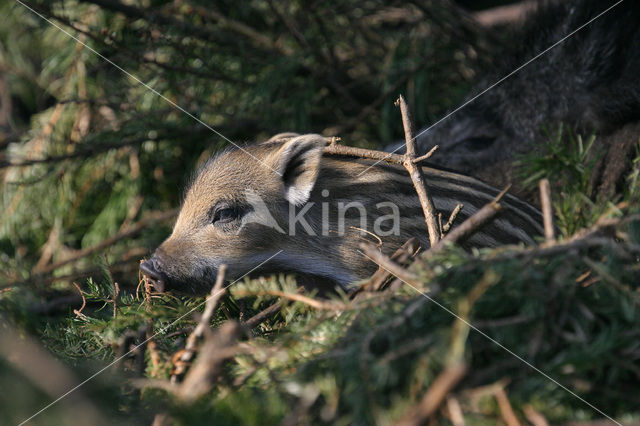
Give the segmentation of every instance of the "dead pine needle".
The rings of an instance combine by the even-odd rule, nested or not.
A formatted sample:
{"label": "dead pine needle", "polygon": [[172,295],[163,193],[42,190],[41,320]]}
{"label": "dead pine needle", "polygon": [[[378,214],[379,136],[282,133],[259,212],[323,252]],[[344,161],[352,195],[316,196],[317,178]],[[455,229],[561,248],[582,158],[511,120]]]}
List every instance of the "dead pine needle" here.
{"label": "dead pine needle", "polygon": [[83,310],[86,306],[86,299],[84,295],[84,294],[79,286],[76,282],[73,282],[73,284],[78,291],[82,299],[82,306],[78,309],[74,309],[73,311],[75,315],[79,318],[86,319],[86,317],[82,312]]}

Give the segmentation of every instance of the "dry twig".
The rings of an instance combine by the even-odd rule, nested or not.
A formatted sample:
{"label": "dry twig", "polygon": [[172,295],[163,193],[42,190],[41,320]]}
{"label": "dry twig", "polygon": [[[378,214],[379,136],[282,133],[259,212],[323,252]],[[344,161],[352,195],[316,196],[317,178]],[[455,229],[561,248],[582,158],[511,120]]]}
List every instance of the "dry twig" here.
{"label": "dry twig", "polygon": [[[404,157],[404,165],[409,173],[419,198],[424,214],[430,241],[432,247],[438,243],[440,239],[440,233],[436,221],[436,212],[433,202],[426,189],[422,168],[417,164],[416,157],[416,142],[414,134],[414,129],[409,110],[404,98],[401,94],[395,104],[400,107],[405,134],[406,146],[406,153]],[[420,161],[424,160],[435,151],[435,146],[427,156],[420,157]]]}
{"label": "dry twig", "polygon": [[361,243],[360,247],[364,254],[364,255],[384,269],[409,284],[420,287],[422,284],[415,275],[411,273],[382,253],[373,245],[366,243]]}
{"label": "dry twig", "polygon": [[[380,266],[374,274],[354,292],[352,296],[359,294],[360,290],[369,291],[378,291],[382,290],[388,279],[392,274],[386,269]],[[396,250],[390,258],[390,260],[397,264],[402,265],[415,255],[420,248],[420,245],[417,239],[414,237],[405,242],[400,248]]]}
{"label": "dry twig", "polygon": [[255,296],[263,296],[267,295],[279,297],[306,304],[316,309],[325,310],[342,310],[346,308],[346,305],[334,302],[323,302],[304,295],[276,290],[265,290],[257,292],[253,292],[240,290],[233,294],[238,297]]}
{"label": "dry twig", "polygon": [[544,232],[546,242],[551,243],[555,242],[555,231],[553,221],[553,215],[551,199],[551,193],[550,184],[548,179],[542,179],[539,183],[539,189],[540,193],[543,218]]}
{"label": "dry twig", "polygon": [[523,408],[524,413],[530,423],[534,426],[549,426],[549,424],[544,416],[536,410],[530,404],[526,404]]}
{"label": "dry twig", "polygon": [[450,391],[454,388],[465,375],[467,371],[466,365],[461,363],[456,363],[448,367],[442,372],[438,376],[422,398],[418,405],[409,411],[403,418],[396,422],[396,426],[407,426],[420,425],[433,416],[436,411]]}
{"label": "dry twig", "polygon": [[177,390],[176,393],[179,398],[186,401],[193,401],[207,392],[212,388],[222,372],[222,367],[225,360],[234,356],[241,352],[235,344],[242,333],[242,328],[236,321],[228,321],[214,331],[205,341],[194,364],[187,373],[182,383]]}
{"label": "dry twig", "polygon": [[248,329],[252,329],[263,321],[278,313],[282,307],[282,302],[278,301],[252,317],[247,320],[243,325]]}
{"label": "dry twig", "polygon": [[150,224],[170,219],[177,215],[178,209],[174,209],[164,212],[153,212],[143,219],[121,231],[112,237],[108,238],[93,246],[77,251],[71,256],[65,259],[42,268],[39,272],[40,275],[52,272],[60,267],[85,257],[112,245],[119,241],[130,237],[139,232]]}
{"label": "dry twig", "polygon": [[503,387],[499,387],[495,390],[494,394],[499,406],[502,417],[507,426],[520,426],[520,423],[514,412]]}
{"label": "dry twig", "polygon": [[[324,153],[331,155],[338,155],[368,159],[387,162],[387,163],[399,165],[404,165],[405,157],[402,155],[367,149],[342,145],[330,142],[330,144],[324,147]],[[333,138],[329,138],[331,139],[336,140]]]}
{"label": "dry twig", "polygon": [[436,245],[430,248],[428,252],[431,255],[439,252],[448,244],[456,243],[469,237],[479,230],[483,226],[489,222],[500,212],[501,208],[499,202],[509,189],[509,185],[489,203],[476,212],[476,213],[467,219],[460,225],[454,228],[447,234],[445,238]]}
{"label": "dry twig", "polygon": [[[439,228],[441,228],[442,238],[444,238],[444,234],[446,234],[451,228],[453,224],[453,223],[462,209],[464,205],[462,204],[457,204],[446,223],[442,226]],[[439,214],[439,218],[441,218],[442,217],[440,213]]]}
{"label": "dry twig", "polygon": [[403,96],[401,94],[395,104],[400,107],[405,134],[406,146],[406,154],[402,155],[392,153],[338,145],[335,138],[327,138],[329,145],[324,149],[325,154],[351,156],[375,160],[403,166],[408,172],[416,190],[423,212],[431,246],[435,246],[440,240],[441,231],[438,225],[436,211],[432,200],[427,191],[422,168],[419,164],[431,157],[438,147],[433,147],[427,154],[417,157],[415,133],[409,109]]}
{"label": "dry twig", "polygon": [[82,306],[78,310],[74,309],[73,311],[75,315],[79,318],[86,319],[86,317],[82,312],[83,310],[86,306],[86,300],[84,294],[79,286],[76,282],[73,282],[73,284],[78,291],[82,299]]}
{"label": "dry twig", "polygon": [[175,368],[171,376],[171,382],[176,384],[195,354],[198,341],[211,326],[210,323],[220,298],[225,294],[225,289],[222,288],[226,272],[227,266],[223,264],[219,267],[216,281],[209,295],[206,300],[205,308],[199,321],[197,326],[188,337],[186,343],[185,348],[179,357],[179,362],[175,364]]}

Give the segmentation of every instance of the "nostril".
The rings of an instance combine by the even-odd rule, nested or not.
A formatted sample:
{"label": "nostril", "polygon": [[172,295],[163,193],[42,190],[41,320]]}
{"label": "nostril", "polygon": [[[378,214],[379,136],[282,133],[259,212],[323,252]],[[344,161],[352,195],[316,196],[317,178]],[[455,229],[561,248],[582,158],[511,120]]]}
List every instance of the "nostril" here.
{"label": "nostril", "polygon": [[165,276],[162,272],[157,269],[157,261],[152,258],[151,260],[145,261],[140,264],[139,268],[143,274],[150,278],[154,287],[159,292],[164,292],[165,288]]}
{"label": "nostril", "polygon": [[160,272],[156,270],[154,263],[152,260],[148,260],[141,263],[139,267],[142,272],[146,275],[155,280],[157,280],[161,279],[161,276]]}

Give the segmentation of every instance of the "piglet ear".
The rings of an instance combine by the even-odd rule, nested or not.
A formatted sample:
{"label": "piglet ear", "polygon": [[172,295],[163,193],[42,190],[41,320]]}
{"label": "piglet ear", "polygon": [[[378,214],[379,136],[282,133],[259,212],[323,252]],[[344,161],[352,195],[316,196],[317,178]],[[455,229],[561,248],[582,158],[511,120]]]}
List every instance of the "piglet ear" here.
{"label": "piglet ear", "polygon": [[285,142],[276,154],[275,169],[279,174],[283,182],[285,198],[292,204],[299,206],[307,202],[311,192],[315,184],[319,173],[322,154],[326,143],[324,138],[320,135],[314,134],[308,134],[294,137]]}

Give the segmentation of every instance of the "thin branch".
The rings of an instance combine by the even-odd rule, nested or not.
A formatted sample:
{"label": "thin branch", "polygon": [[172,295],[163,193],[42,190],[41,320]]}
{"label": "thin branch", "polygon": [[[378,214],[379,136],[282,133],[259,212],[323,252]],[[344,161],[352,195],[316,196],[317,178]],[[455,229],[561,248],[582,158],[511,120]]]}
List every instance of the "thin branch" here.
{"label": "thin branch", "polygon": [[432,147],[430,151],[426,154],[417,158],[413,159],[413,162],[417,164],[421,162],[425,161],[431,157],[439,147],[439,145],[434,145],[436,146]]}
{"label": "thin branch", "polygon": [[38,275],[43,275],[51,272],[67,264],[92,254],[114,244],[119,241],[130,237],[136,234],[149,225],[157,222],[161,222],[172,218],[177,215],[179,209],[174,209],[164,212],[153,212],[146,217],[135,224],[126,228],[112,237],[108,238],[97,244],[78,251],[71,256],[65,259],[49,265],[41,269]]}
{"label": "thin branch", "polygon": [[459,363],[450,366],[440,373],[429,388],[417,406],[411,410],[401,419],[396,424],[396,426],[405,426],[422,425],[435,413],[451,390],[455,387],[466,374],[467,368],[465,364]]}
{"label": "thin branch", "polygon": [[257,292],[253,292],[240,290],[233,294],[238,297],[253,296],[262,296],[267,295],[279,297],[306,304],[316,309],[325,310],[341,310],[346,308],[346,305],[333,302],[323,302],[301,294],[289,293],[277,290],[265,290]]}
{"label": "thin branch", "polygon": [[332,155],[339,155],[357,157],[376,160],[398,165],[404,165],[405,159],[404,155],[395,154],[386,152],[366,149],[336,144],[335,139],[331,137],[334,141],[330,141],[330,144],[324,148],[324,153]]}
{"label": "thin branch", "polygon": [[[382,290],[384,285],[392,274],[386,269],[380,266],[374,274],[351,295],[352,297],[359,293],[361,290],[368,291],[378,291]],[[390,258],[390,260],[397,264],[403,264],[416,254],[420,247],[419,241],[414,237],[406,241],[401,247],[396,250]]]}
{"label": "thin branch", "polygon": [[521,424],[516,416],[510,403],[503,387],[500,387],[495,390],[494,395],[499,406],[502,418],[507,425],[508,426],[520,426]]}
{"label": "thin branch", "polygon": [[243,324],[246,328],[251,329],[255,327],[262,322],[268,318],[272,316],[277,314],[281,310],[282,306],[282,302],[278,301],[257,314],[250,318],[245,322]]}
{"label": "thin branch", "polygon": [[453,223],[462,209],[464,205],[460,203],[456,205],[456,206],[450,215],[450,216],[446,224],[443,225],[441,229],[443,235],[447,233],[451,228],[453,224]]}
{"label": "thin branch", "polygon": [[400,107],[405,134],[406,146],[406,153],[404,157],[404,167],[408,170],[422,207],[429,236],[431,247],[435,246],[440,240],[440,232],[436,220],[436,212],[433,202],[426,189],[424,175],[421,166],[416,164],[416,143],[413,125],[410,114],[409,109],[403,96],[401,94],[395,104]]}
{"label": "thin branch", "polygon": [[216,281],[209,295],[206,300],[205,308],[199,321],[196,327],[187,339],[186,345],[179,358],[180,363],[176,367],[171,376],[171,383],[177,383],[180,375],[182,375],[195,354],[198,341],[211,326],[211,320],[220,299],[225,293],[223,287],[227,266],[223,264],[219,267]]}
{"label": "thin branch", "polygon": [[452,229],[437,245],[432,247],[427,253],[431,255],[438,253],[448,244],[454,244],[469,237],[479,230],[483,226],[492,220],[501,210],[501,206],[499,202],[509,189],[508,185],[489,203],[479,210],[460,225]]}
{"label": "thin branch", "polygon": [[[616,226],[621,226],[634,221],[640,220],[640,214],[634,214],[621,218],[601,219],[592,227],[580,230],[573,236],[566,240],[552,244],[543,246],[535,246],[516,251],[497,254],[489,258],[494,259],[500,259],[502,260],[527,256],[533,257],[544,256],[549,256],[566,253],[568,251],[586,249],[592,247],[599,247],[608,245],[613,247],[620,245],[632,253],[640,254],[640,248],[631,244],[617,243],[613,238]],[[610,235],[607,237],[601,234]]]}
{"label": "thin branch", "polygon": [[199,352],[197,359],[187,373],[183,381],[176,391],[176,395],[184,401],[193,401],[210,391],[220,377],[223,372],[223,365],[226,360],[244,352],[237,344],[238,339],[242,333],[242,328],[236,321],[227,321],[208,335]]}
{"label": "thin branch", "polygon": [[416,142],[414,134],[414,129],[409,110],[404,98],[401,94],[395,104],[400,107],[405,134],[407,149],[406,154],[402,155],[392,153],[345,146],[337,144],[335,138],[328,138],[329,145],[325,147],[324,152],[331,155],[338,155],[351,156],[376,160],[398,165],[402,165],[408,172],[412,181],[422,208],[431,246],[435,246],[440,240],[440,230],[436,219],[437,217],[435,208],[432,200],[427,191],[423,171],[419,163],[431,157],[437,148],[437,147],[432,148],[430,152],[420,157],[416,157]]}
{"label": "thin branch", "polygon": [[539,189],[540,193],[543,218],[544,230],[545,239],[547,243],[551,243],[555,242],[555,231],[554,227],[550,184],[548,179],[543,179],[539,181]]}
{"label": "thin branch", "polygon": [[368,258],[392,274],[406,282],[412,285],[418,286],[422,286],[417,277],[392,260],[387,256],[380,252],[376,247],[369,243],[361,243],[360,248]]}

